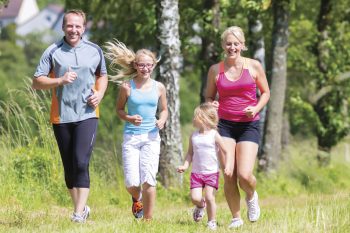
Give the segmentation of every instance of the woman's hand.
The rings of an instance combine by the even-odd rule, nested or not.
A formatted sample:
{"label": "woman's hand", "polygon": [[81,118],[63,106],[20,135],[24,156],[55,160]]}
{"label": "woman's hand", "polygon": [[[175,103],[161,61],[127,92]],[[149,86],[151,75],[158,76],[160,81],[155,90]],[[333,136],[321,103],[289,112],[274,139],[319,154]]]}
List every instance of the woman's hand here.
{"label": "woman's hand", "polygon": [[246,107],[243,111],[245,112],[246,116],[250,118],[254,118],[257,113],[257,108],[253,106],[250,106]]}

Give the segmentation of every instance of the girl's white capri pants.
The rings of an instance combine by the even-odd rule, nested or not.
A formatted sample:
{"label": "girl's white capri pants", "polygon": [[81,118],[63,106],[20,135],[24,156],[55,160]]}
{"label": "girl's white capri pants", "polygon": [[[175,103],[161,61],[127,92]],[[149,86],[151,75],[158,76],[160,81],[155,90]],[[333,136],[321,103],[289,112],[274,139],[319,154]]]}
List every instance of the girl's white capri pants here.
{"label": "girl's white capri pants", "polygon": [[146,134],[124,134],[124,140],[122,144],[122,153],[125,183],[126,187],[139,186],[145,183],[147,183],[152,186],[156,186],[156,175],[158,171],[159,160],[160,150],[160,142],[161,140],[158,131],[150,132]]}

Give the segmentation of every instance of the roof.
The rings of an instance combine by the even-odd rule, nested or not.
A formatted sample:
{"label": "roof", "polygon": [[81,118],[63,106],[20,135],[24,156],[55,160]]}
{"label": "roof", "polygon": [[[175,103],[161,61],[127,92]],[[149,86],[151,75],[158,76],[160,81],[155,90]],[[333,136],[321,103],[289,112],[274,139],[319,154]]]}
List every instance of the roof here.
{"label": "roof", "polygon": [[0,19],[3,18],[16,18],[19,13],[20,8],[22,4],[23,0],[12,0],[8,2],[7,7],[1,7],[0,12]]}
{"label": "roof", "polygon": [[59,14],[63,12],[64,12],[64,7],[60,5],[56,4],[49,4],[46,8],[58,14]]}

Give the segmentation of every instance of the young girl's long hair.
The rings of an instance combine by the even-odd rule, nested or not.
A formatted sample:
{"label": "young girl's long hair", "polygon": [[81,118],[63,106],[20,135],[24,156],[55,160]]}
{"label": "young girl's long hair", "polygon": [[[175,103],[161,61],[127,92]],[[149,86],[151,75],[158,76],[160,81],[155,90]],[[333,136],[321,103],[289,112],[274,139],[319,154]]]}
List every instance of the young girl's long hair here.
{"label": "young girl's long hair", "polygon": [[106,49],[105,56],[107,59],[111,61],[110,66],[111,70],[117,74],[115,75],[109,75],[110,81],[120,83],[120,79],[130,78],[134,78],[137,74],[137,70],[135,69],[134,65],[137,60],[139,56],[144,55],[151,57],[153,61],[155,67],[159,60],[156,59],[156,55],[148,49],[141,49],[134,53],[132,49],[127,48],[125,44],[115,39],[111,42],[107,42],[105,48]]}
{"label": "young girl's long hair", "polygon": [[216,108],[211,104],[209,103],[204,103],[200,105],[194,110],[194,119],[198,121],[203,125],[204,125],[206,129],[217,129],[218,120],[218,116]]}

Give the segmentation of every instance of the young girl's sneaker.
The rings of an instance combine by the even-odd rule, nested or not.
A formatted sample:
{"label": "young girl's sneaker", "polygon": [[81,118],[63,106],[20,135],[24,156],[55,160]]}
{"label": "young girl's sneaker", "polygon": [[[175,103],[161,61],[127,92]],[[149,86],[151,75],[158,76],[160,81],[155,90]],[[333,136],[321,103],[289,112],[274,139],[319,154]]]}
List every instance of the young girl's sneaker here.
{"label": "young girl's sneaker", "polygon": [[197,207],[194,208],[193,215],[193,220],[196,222],[201,221],[205,214],[205,210],[206,204],[205,199],[202,199],[201,203],[202,207],[195,206]]}
{"label": "young girl's sneaker", "polygon": [[243,220],[240,218],[233,218],[229,226],[227,227],[230,228],[237,228],[243,225]]}
{"label": "young girl's sneaker", "polygon": [[258,220],[260,216],[260,208],[258,202],[258,195],[256,191],[255,191],[251,200],[246,200],[247,206],[248,207],[247,216],[249,220],[249,221],[254,222]]}
{"label": "young girl's sneaker", "polygon": [[132,207],[132,212],[135,218],[138,219],[142,218],[143,216],[143,205],[142,201],[138,201],[133,198],[132,199],[133,202]]}
{"label": "young girl's sneaker", "polygon": [[216,220],[211,220],[207,222],[207,228],[211,230],[217,230],[217,224]]}

